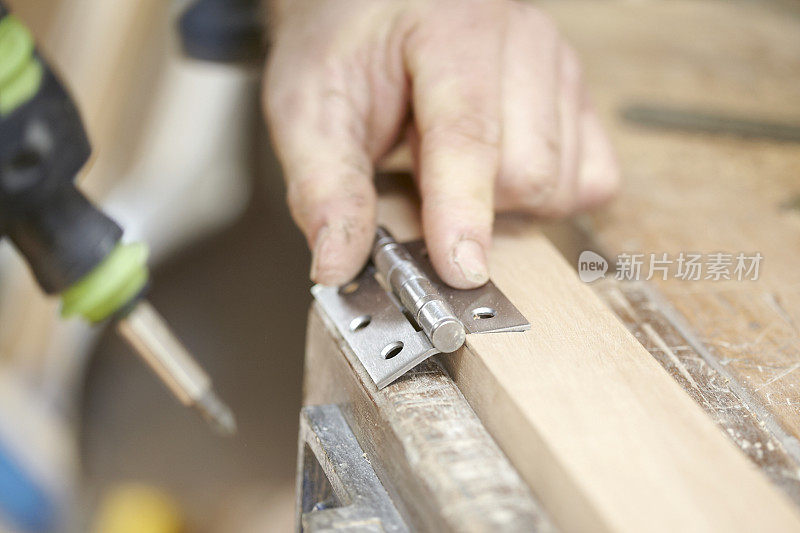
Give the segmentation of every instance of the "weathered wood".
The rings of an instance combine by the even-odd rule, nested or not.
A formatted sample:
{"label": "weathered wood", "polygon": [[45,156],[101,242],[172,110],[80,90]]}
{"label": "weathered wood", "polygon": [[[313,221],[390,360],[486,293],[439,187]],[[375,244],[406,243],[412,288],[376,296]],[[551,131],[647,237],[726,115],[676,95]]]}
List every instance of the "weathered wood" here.
{"label": "weathered wood", "polygon": [[[611,131],[624,169],[625,185],[617,202],[593,218],[590,234],[597,244],[594,249],[612,259],[620,252],[668,253],[674,257],[680,252],[759,252],[764,256],[759,282],[653,280],[659,294],[696,341],[686,369],[724,374],[724,385],[718,378],[709,383],[694,377],[708,408],[719,413],[726,410],[744,415],[718,418],[736,443],[798,501],[796,485],[800,470],[800,338],[797,325],[800,320],[800,269],[800,212],[796,208],[800,154],[796,144],[768,142],[650,130],[625,122],[617,112],[630,103],[648,102],[800,124],[800,17],[771,3],[691,2],[678,1],[641,3],[547,2],[543,3],[581,53],[590,87]],[[769,452],[759,459],[760,450],[771,445],[782,451],[779,458]],[[686,380],[674,374],[692,396],[697,394]],[[619,286],[627,299],[632,290]],[[645,333],[640,339],[653,346]],[[714,390],[718,383],[728,392]],[[642,334],[641,327],[627,323]]]}
{"label": "weathered wood", "polygon": [[424,363],[386,389],[378,391],[355,357],[343,342],[318,306],[314,306],[309,314],[304,391],[304,405],[336,403],[341,405],[345,416],[379,477],[407,522],[419,531],[552,531],[553,527],[535,502],[529,491],[482,425],[452,381],[432,359]]}
{"label": "weathered wood", "polygon": [[[465,396],[558,523],[571,530],[595,528],[625,531],[684,529],[687,525],[744,531],[763,527],[800,528],[792,509],[751,466],[642,347],[620,325],[537,232],[520,224],[511,224],[498,232],[492,263],[493,279],[533,323],[530,335],[472,336],[462,355],[443,359]],[[744,501],[758,504],[742,506]]]}
{"label": "weathered wood", "polygon": [[409,529],[400,516],[350,429],[338,406],[330,404],[315,406],[307,406],[302,409],[300,417],[297,484],[297,519],[298,533],[332,533],[336,532],[361,533],[410,533]]}
{"label": "weathered wood", "polygon": [[736,445],[800,506],[800,471],[792,453],[784,445],[785,439],[779,437],[774,418],[765,408],[752,400],[745,402],[741,396],[748,396],[732,378],[726,367],[704,349],[701,341],[695,337],[653,287],[644,283],[628,283],[608,279],[593,285],[595,291],[617,315],[634,335],[653,356],[726,433]]}

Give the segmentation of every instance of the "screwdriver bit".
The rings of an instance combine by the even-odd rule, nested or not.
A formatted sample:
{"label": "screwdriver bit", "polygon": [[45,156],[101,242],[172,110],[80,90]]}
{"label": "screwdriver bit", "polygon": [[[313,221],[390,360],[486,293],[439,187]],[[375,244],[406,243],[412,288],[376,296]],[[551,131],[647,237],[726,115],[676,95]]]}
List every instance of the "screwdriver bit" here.
{"label": "screwdriver bit", "polygon": [[237,430],[236,421],[231,411],[218,397],[214,391],[209,377],[179,340],[174,336],[158,312],[145,300],[140,300],[128,314],[117,321],[117,331],[156,374],[182,404],[195,409],[219,432],[224,435],[234,435]]}

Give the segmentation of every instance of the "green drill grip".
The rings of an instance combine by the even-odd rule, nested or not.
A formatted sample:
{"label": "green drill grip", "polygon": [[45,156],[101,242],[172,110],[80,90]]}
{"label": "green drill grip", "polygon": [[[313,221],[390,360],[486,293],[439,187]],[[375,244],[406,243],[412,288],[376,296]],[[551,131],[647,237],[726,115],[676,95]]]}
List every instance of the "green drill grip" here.
{"label": "green drill grip", "polygon": [[31,33],[14,15],[7,15],[0,20],[0,115],[7,115],[35,96],[41,85],[44,73],[44,68],[34,54],[34,43]]}
{"label": "green drill grip", "polygon": [[78,315],[92,323],[102,322],[124,308],[142,292],[148,282],[148,272],[146,264],[149,249],[141,242],[131,244],[118,244],[106,258],[89,273],[62,293],[61,315],[66,318]]}

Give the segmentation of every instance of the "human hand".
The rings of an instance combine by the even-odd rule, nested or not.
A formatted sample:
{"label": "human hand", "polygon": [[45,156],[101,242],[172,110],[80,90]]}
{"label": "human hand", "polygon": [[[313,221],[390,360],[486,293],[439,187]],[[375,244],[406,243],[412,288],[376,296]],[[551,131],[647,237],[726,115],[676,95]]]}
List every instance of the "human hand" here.
{"label": "human hand", "polygon": [[561,40],[551,20],[529,5],[511,0],[291,0],[278,10],[264,96],[272,138],[285,172],[290,210],[313,251],[311,280],[328,285],[341,285],[356,275],[367,259],[374,236],[376,212],[373,166],[406,134],[415,157],[416,177],[422,200],[422,225],[429,255],[441,279],[457,288],[473,288],[488,281],[487,258],[495,209],[523,211],[542,216],[563,216],[605,201],[617,190],[619,179],[613,152],[582,86],[581,71],[573,50]]}

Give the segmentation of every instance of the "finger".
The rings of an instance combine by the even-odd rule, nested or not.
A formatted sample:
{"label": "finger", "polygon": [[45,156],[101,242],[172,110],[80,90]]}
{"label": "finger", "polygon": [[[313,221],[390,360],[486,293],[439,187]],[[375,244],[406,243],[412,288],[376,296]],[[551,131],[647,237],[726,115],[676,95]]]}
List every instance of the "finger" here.
{"label": "finger", "polygon": [[327,285],[341,285],[354,277],[366,262],[374,235],[376,211],[376,195],[373,184],[371,159],[365,148],[363,120],[347,96],[346,87],[308,77],[294,76],[292,87],[282,87],[280,81],[271,82],[268,76],[265,105],[273,141],[282,164],[287,185],[288,201],[293,218],[305,235],[313,254],[310,276],[313,281]]}
{"label": "finger", "polygon": [[551,216],[563,216],[571,213],[576,208],[580,146],[580,122],[583,103],[583,85],[581,68],[575,52],[562,41],[559,53],[559,71],[557,111],[559,118],[560,151],[559,156],[559,172],[555,190],[546,203],[536,210],[539,214]]}
{"label": "finger", "polygon": [[538,11],[522,3],[512,4],[506,40],[514,46],[505,46],[504,53],[502,99],[502,142],[501,168],[496,189],[495,204],[499,210],[519,209],[534,210],[542,205],[553,192],[558,179],[559,165],[560,126],[557,111],[559,40],[554,24]]}
{"label": "finger", "polygon": [[482,285],[488,280],[487,252],[490,246],[493,217],[493,189],[499,163],[500,61],[504,18],[494,4],[481,4],[481,10],[473,9],[452,10],[450,16],[461,19],[441,25],[426,25],[437,31],[417,32],[409,46],[408,63],[412,79],[414,112],[419,138],[419,160],[423,231],[432,263],[443,280],[456,288],[470,288]]}
{"label": "finger", "polygon": [[581,121],[581,155],[577,194],[577,205],[579,209],[591,208],[608,200],[617,192],[621,181],[619,167],[613,149],[594,108],[587,99],[584,104]]}

